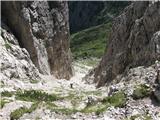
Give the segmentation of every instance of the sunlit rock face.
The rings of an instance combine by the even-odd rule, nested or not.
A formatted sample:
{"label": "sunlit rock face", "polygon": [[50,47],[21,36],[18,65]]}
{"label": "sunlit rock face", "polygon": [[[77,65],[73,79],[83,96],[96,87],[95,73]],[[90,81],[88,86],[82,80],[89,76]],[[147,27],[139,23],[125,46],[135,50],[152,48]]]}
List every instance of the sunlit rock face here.
{"label": "sunlit rock face", "polygon": [[119,74],[123,73],[123,72],[132,67],[143,65],[145,66],[150,65],[156,61],[154,60],[160,60],[160,54],[159,50],[160,46],[160,32],[159,34],[160,26],[160,2],[134,2],[124,10],[122,14],[116,18],[113,22],[111,33],[108,46],[107,46],[105,54],[102,59],[99,65],[95,70],[94,75],[94,82],[98,83],[98,87],[106,84],[110,84],[113,79]]}
{"label": "sunlit rock face", "polygon": [[41,73],[46,75],[51,73],[53,74],[58,78],[60,78],[69,79],[72,75],[71,61],[69,45],[69,33],[68,10],[68,6],[67,2],[58,2],[36,1],[20,2],[12,1],[14,2],[9,1],[11,2],[2,2],[2,20],[3,20],[5,24],[7,24],[17,39],[21,48],[26,48],[30,56],[32,61]]}
{"label": "sunlit rock face", "polygon": [[30,58],[30,56],[25,48],[20,48],[18,41],[14,35],[12,33],[8,27],[3,23],[1,23],[1,29],[0,27],[1,32],[0,41],[0,80],[3,81],[10,81],[11,79],[30,80],[40,80],[41,78],[39,73],[38,70],[33,63]]}

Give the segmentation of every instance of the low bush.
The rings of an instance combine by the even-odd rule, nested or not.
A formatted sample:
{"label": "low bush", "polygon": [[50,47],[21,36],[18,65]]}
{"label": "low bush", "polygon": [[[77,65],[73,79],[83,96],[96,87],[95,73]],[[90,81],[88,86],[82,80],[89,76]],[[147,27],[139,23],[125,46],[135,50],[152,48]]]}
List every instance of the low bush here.
{"label": "low bush", "polygon": [[141,99],[145,97],[149,97],[151,93],[151,89],[147,86],[144,84],[137,86],[133,93],[133,96],[132,94],[133,99]]}

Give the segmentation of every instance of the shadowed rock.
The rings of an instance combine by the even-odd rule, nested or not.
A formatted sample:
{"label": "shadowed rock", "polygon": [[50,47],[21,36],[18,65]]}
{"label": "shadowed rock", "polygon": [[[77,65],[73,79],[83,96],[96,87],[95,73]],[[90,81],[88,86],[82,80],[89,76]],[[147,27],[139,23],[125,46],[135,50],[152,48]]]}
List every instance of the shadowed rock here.
{"label": "shadowed rock", "polygon": [[114,20],[108,46],[106,49],[105,55],[103,57],[99,65],[95,70],[94,75],[94,80],[98,85],[98,87],[107,84],[105,83],[110,84],[115,77],[130,68],[142,65],[151,65],[156,60],[160,60],[160,54],[159,50],[160,44],[160,36],[159,32],[160,28],[160,3],[158,2],[153,3],[149,2],[134,2],[123,11],[123,13]]}

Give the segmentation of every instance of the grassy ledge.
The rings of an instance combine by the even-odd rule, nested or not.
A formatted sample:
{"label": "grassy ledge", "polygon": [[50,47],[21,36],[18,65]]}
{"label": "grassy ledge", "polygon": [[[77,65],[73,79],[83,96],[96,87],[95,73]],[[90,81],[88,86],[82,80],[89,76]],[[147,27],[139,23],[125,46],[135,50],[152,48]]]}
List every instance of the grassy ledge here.
{"label": "grassy ledge", "polygon": [[35,90],[27,90],[29,91],[26,90],[24,91],[18,91],[16,94],[16,99],[22,100],[25,101],[33,101],[31,102],[38,101],[54,101],[59,99],[59,97],[57,95],[53,94],[49,94],[41,91]]}

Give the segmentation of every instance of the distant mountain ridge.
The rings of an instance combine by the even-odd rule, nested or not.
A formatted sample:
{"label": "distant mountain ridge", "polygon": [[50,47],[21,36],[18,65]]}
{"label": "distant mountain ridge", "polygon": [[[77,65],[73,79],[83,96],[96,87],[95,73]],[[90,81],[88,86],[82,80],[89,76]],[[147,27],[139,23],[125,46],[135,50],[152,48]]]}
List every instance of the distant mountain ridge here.
{"label": "distant mountain ridge", "polygon": [[93,26],[99,25],[103,23],[108,23],[106,22],[110,21],[122,11],[126,6],[130,4],[130,2],[126,1],[119,1],[121,2],[113,1],[70,1],[69,4],[69,15],[70,29],[71,33],[73,33],[90,27]]}

